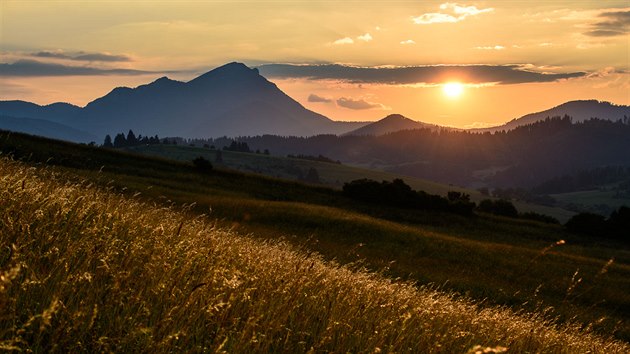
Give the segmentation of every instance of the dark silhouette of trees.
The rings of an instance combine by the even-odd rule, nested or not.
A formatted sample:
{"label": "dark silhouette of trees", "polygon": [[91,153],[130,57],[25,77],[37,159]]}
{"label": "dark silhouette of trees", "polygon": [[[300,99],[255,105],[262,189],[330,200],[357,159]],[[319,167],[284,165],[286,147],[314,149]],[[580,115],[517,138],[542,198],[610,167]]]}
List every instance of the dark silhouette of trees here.
{"label": "dark silhouette of trees", "polygon": [[585,212],[573,216],[565,225],[568,231],[579,234],[602,238],[608,238],[620,240],[626,242],[630,242],[630,207],[622,206],[612,212],[607,220],[603,215]]}
{"label": "dark silhouette of trees", "polygon": [[115,148],[118,148],[128,146],[127,143],[127,141],[124,135],[125,134],[120,133],[115,136],[113,145],[114,145]]}
{"label": "dark silhouette of trees", "polygon": [[138,145],[138,140],[136,136],[131,129],[128,132],[126,140],[128,145],[129,146],[133,146]]}
{"label": "dark silhouette of trees", "polygon": [[241,152],[251,153],[252,152],[246,142],[242,142],[232,141],[230,145],[226,147],[224,147],[224,150],[228,151]]}
{"label": "dark silhouette of trees", "polygon": [[458,192],[454,192],[450,195],[452,200],[436,195],[432,195],[422,191],[415,191],[401,179],[395,179],[391,182],[387,181],[378,182],[370,179],[361,179],[345,183],[343,187],[343,193],[353,199],[378,204],[411,209],[418,209],[449,212],[465,215],[472,215],[475,204],[469,201],[469,196]]}
{"label": "dark silhouette of trees", "polygon": [[112,140],[110,134],[106,135],[104,140],[103,147],[110,148],[114,147]]}
{"label": "dark silhouette of trees", "polygon": [[610,236],[620,239],[625,238],[626,241],[630,241],[630,207],[625,206],[621,206],[618,210],[612,212],[607,222]]}
{"label": "dark silhouette of trees", "polygon": [[585,212],[573,216],[570,220],[568,220],[565,226],[569,231],[580,234],[584,234],[592,236],[601,236],[605,233],[606,225],[606,220],[605,216],[597,214]]}
{"label": "dark silhouette of trees", "polygon": [[510,201],[503,199],[496,200],[484,199],[479,204],[477,208],[479,211],[493,214],[502,216],[511,217],[515,218],[518,217],[518,211],[515,207]]}
{"label": "dark silhouette of trees", "polygon": [[137,138],[131,129],[129,131],[126,138],[123,133],[118,133],[114,138],[113,143],[110,134],[106,135],[104,140],[103,147],[111,147],[118,148],[134,146],[141,145],[151,145],[160,143],[160,138],[156,135],[152,137],[144,136],[140,135],[139,134]]}

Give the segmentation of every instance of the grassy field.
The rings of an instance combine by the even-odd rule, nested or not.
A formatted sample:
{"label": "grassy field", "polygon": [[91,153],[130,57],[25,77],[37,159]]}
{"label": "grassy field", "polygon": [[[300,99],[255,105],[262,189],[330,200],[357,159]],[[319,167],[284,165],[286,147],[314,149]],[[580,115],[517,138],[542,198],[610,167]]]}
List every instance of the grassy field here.
{"label": "grassy field", "polygon": [[243,235],[260,241],[290,245],[309,254],[318,253],[323,261],[362,267],[383,277],[438,287],[442,292],[463,294],[481,307],[507,306],[518,312],[545,313],[549,321],[560,324],[574,322],[597,333],[630,340],[630,251],[625,244],[585,238],[567,233],[559,226],[482,215],[471,219],[456,215],[403,210],[360,204],[345,198],[335,190],[249,174],[218,169],[209,173],[201,173],[187,163],[145,157],[109,150],[58,142],[15,134],[0,134],[0,149],[35,166],[55,165],[46,169],[63,174],[64,178],[84,185],[88,183],[120,193],[136,202],[167,209],[185,205],[187,216],[180,219],[182,225],[205,213],[211,223],[225,232]]}
{"label": "grassy field", "polygon": [[[182,145],[166,145],[160,144],[129,147],[124,150],[151,156],[189,162],[198,156],[202,156],[217,166],[291,180],[296,180],[298,171],[304,175],[311,167],[317,170],[322,184],[334,188],[340,188],[344,183],[363,178],[379,181],[385,180],[390,181],[397,178],[402,179],[414,189],[444,196],[450,191],[459,191],[470,195],[472,201],[478,202],[489,197],[483,195],[478,191],[451,185],[447,185],[409,176],[404,176],[382,171],[338,164],[260,154],[226,151],[221,151],[222,163],[215,162],[217,152],[206,148],[194,147]],[[516,201],[514,203],[521,212],[534,212],[549,215],[554,217],[564,223],[576,213],[564,209]]]}
{"label": "grassy field", "polygon": [[366,272],[360,264],[346,265],[326,261],[305,247],[297,248],[286,242],[255,239],[218,226],[213,220],[192,212],[192,206],[168,207],[95,185],[90,181],[47,167],[34,168],[3,158],[0,162],[0,243],[0,348],[5,351],[62,352],[312,352],[496,352],[627,353],[630,349],[626,343],[600,337],[577,325],[558,325],[543,313],[515,312],[505,307],[494,307],[466,300],[448,293],[389,279],[382,275]]}
{"label": "grassy field", "polygon": [[626,206],[630,206],[630,198],[622,198],[616,197],[616,191],[612,190],[592,190],[588,191],[581,191],[568,193],[556,194],[550,195],[562,205],[572,205],[591,210],[595,212],[603,212],[607,217],[610,213],[609,209],[615,210],[624,205]]}

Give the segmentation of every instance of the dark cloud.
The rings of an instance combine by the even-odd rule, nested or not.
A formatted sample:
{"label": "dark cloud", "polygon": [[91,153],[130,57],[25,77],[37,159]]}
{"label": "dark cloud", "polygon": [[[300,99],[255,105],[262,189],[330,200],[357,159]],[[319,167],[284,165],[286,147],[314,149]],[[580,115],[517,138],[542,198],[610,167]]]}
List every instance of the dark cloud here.
{"label": "dark cloud", "polygon": [[139,75],[151,73],[152,72],[127,69],[105,69],[90,67],[81,67],[50,63],[45,63],[32,60],[19,60],[13,63],[0,63],[0,76],[26,77],[45,76],[79,76],[102,75]]}
{"label": "dark cloud", "polygon": [[485,83],[514,84],[537,82],[550,82],[565,79],[586,76],[586,72],[558,73],[546,73],[529,71],[518,65],[450,65],[395,67],[357,67],[334,64],[311,65],[267,64],[258,67],[261,74],[266,77],[285,78],[326,79],[343,81],[353,83],[369,83],[399,85],[426,84],[438,84],[450,80],[456,80],[468,83],[478,84]]}
{"label": "dark cloud", "polygon": [[369,102],[363,99],[356,99],[341,97],[336,102],[338,106],[350,109],[357,110],[375,109],[376,108],[384,109],[385,107],[381,104],[377,103]]}
{"label": "dark cloud", "polygon": [[62,52],[41,51],[33,54],[31,56],[42,58],[49,58],[64,59],[78,61],[89,61],[112,62],[127,62],[132,61],[130,57],[123,55],[116,55],[105,53],[89,53],[81,52],[74,54],[69,54]]}
{"label": "dark cloud", "polygon": [[308,97],[308,102],[325,103],[333,102],[332,101],[332,99],[316,95],[317,94],[310,94]]}
{"label": "dark cloud", "polygon": [[619,11],[615,12],[606,12],[599,15],[603,20],[592,25],[592,30],[583,33],[588,36],[603,37],[608,37],[626,35],[630,33],[630,11]]}

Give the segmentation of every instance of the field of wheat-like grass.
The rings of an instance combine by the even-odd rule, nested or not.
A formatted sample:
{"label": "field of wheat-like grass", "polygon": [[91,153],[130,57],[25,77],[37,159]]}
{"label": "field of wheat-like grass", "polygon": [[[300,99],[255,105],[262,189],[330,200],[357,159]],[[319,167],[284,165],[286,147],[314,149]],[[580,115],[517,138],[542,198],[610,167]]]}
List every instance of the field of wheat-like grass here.
{"label": "field of wheat-like grass", "polygon": [[47,352],[322,352],[503,352],[628,353],[630,348],[626,343],[600,337],[578,326],[556,325],[543,313],[517,313],[507,308],[485,306],[438,291],[388,279],[355,266],[342,266],[322,260],[320,256],[279,241],[262,241],[219,228],[209,218],[189,213],[185,208],[152,204],[77,180],[48,168],[32,167],[4,158],[0,162],[0,350]]}

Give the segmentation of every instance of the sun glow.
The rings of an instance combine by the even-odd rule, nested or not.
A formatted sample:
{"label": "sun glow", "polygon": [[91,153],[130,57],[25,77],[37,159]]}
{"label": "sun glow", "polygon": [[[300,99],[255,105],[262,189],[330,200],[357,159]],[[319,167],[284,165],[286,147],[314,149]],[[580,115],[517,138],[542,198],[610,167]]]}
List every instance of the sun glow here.
{"label": "sun glow", "polygon": [[443,85],[443,90],[444,94],[450,98],[458,98],[463,93],[464,85],[458,82],[450,82]]}

